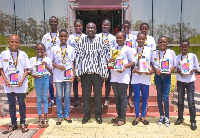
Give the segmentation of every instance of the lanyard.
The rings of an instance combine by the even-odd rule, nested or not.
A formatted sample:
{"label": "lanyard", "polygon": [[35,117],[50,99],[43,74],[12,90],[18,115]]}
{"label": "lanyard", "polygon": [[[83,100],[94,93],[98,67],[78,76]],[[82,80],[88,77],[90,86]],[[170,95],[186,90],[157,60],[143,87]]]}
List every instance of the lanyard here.
{"label": "lanyard", "polygon": [[139,61],[142,55],[144,49],[144,45],[141,52],[139,55],[139,50],[137,46],[137,50],[138,56],[138,61]]}
{"label": "lanyard", "polygon": [[[36,56],[36,64],[38,60],[38,56]],[[43,55],[41,62],[42,62],[44,57]]]}
{"label": "lanyard", "polygon": [[[106,39],[109,34],[109,31],[105,37]],[[104,40],[104,35],[102,31],[102,36]]]}
{"label": "lanyard", "polygon": [[146,37],[144,45],[144,46],[148,45],[146,44],[147,38],[147,34]]}
{"label": "lanyard", "polygon": [[[183,61],[183,56],[181,52],[181,61]],[[187,52],[186,61],[188,58],[188,54]]]}
{"label": "lanyard", "polygon": [[54,45],[57,35],[58,31],[57,30],[56,35],[53,39],[52,33],[50,31],[52,42]]}
{"label": "lanyard", "polygon": [[[165,50],[163,55],[162,58],[163,59],[166,52],[166,50]],[[159,51],[159,63],[160,61],[160,49]]]}
{"label": "lanyard", "polygon": [[19,51],[17,49],[17,60],[16,62],[12,52],[10,51],[13,61],[15,65],[15,69],[17,67],[18,63],[19,55]]}
{"label": "lanyard", "polygon": [[63,55],[63,59],[65,56],[67,45],[65,45],[65,47],[64,52],[62,47],[60,43],[61,50]]}
{"label": "lanyard", "polygon": [[76,35],[76,41],[77,43],[82,34],[82,31],[78,38],[77,37],[77,32]]}

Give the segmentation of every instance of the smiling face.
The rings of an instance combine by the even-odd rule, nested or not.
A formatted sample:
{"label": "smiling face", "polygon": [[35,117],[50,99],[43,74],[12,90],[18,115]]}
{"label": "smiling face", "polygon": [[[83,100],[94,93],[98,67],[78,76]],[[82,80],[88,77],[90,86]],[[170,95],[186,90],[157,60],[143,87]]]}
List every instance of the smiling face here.
{"label": "smiling face", "polygon": [[56,30],[57,32],[58,20],[58,19],[53,17],[49,19],[49,24],[51,28],[51,30]]}
{"label": "smiling face", "polygon": [[105,20],[102,24],[102,29],[103,33],[108,33],[110,29],[111,24],[110,23],[110,22],[106,20],[106,22]]}
{"label": "smiling face", "polygon": [[125,34],[129,34],[129,32],[130,28],[131,28],[129,24],[124,24],[122,27],[122,28],[125,33]]}
{"label": "smiling face", "polygon": [[42,44],[38,44],[36,47],[36,52],[38,57],[42,58],[43,56],[44,51],[45,52],[44,46]]}
{"label": "smiling face", "polygon": [[136,41],[137,41],[138,45],[138,47],[142,47],[144,45],[146,36],[144,35],[146,34],[138,34]]}
{"label": "smiling face", "polygon": [[141,33],[146,34],[147,34],[147,33],[149,29],[147,25],[142,25],[140,29]]}
{"label": "smiling face", "polygon": [[16,52],[18,48],[20,43],[20,39],[18,35],[14,34],[13,34],[9,36],[8,43],[9,43],[11,52]]}
{"label": "smiling face", "polygon": [[62,46],[66,45],[66,44],[68,37],[68,33],[66,32],[60,32],[59,34],[59,38]]}
{"label": "smiling face", "polygon": [[168,42],[166,37],[162,37],[158,40],[158,44],[161,51],[165,51],[167,47],[168,43]]}
{"label": "smiling face", "polygon": [[116,42],[118,45],[119,46],[123,46],[124,44],[125,39],[126,40],[125,36],[123,32],[120,32],[116,34]]}
{"label": "smiling face", "polygon": [[187,54],[188,50],[190,47],[188,42],[181,42],[180,49],[182,54],[185,55]]}
{"label": "smiling face", "polygon": [[75,32],[78,34],[80,34],[82,32],[83,28],[82,24],[80,22],[76,22],[74,28],[75,28]]}
{"label": "smiling face", "polygon": [[95,37],[96,31],[96,25],[93,23],[88,23],[86,27],[86,31],[88,38],[93,39]]}

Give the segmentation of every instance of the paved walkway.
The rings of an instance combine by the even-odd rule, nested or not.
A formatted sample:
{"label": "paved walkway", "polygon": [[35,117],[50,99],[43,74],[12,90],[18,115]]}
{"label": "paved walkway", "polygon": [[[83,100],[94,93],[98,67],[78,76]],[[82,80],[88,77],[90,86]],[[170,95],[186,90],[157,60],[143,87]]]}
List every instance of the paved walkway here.
{"label": "paved walkway", "polygon": [[[197,125],[198,127],[196,131],[193,131],[190,129],[189,116],[185,116],[185,121],[182,125],[176,126],[174,124],[175,120],[176,122],[177,117],[170,117],[170,121],[171,123],[170,127],[166,127],[163,125],[161,126],[157,125],[157,120],[158,122],[159,117],[147,117],[150,123],[149,127],[144,125],[140,122],[137,126],[132,126],[131,122],[133,121],[133,117],[127,117],[127,122],[125,125],[117,127],[113,126],[110,122],[111,118],[109,117],[103,118],[103,124],[97,124],[94,118],[91,119],[88,123],[83,125],[81,122],[82,118],[72,118],[74,123],[70,124],[64,121],[62,123],[60,126],[55,125],[56,123],[57,118],[49,118],[49,127],[45,129],[40,138],[95,138],[132,138],[136,137],[138,138],[142,137],[147,138],[172,138],[176,137],[183,138],[183,137],[190,138],[200,137],[200,116],[197,116]],[[39,118],[27,118],[27,124],[29,124],[29,128],[33,127],[35,130],[38,119]],[[1,118],[0,122],[1,128],[2,129],[11,123],[9,118]],[[19,130],[18,135],[20,132]]]}

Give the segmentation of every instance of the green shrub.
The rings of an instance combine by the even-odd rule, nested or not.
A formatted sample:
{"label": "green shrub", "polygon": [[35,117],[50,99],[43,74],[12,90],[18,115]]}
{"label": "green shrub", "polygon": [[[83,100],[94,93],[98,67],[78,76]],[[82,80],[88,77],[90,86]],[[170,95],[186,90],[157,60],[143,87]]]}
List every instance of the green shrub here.
{"label": "green shrub", "polygon": [[27,95],[33,91],[35,89],[34,84],[34,78],[33,77],[28,75],[28,92],[26,92],[26,96]]}

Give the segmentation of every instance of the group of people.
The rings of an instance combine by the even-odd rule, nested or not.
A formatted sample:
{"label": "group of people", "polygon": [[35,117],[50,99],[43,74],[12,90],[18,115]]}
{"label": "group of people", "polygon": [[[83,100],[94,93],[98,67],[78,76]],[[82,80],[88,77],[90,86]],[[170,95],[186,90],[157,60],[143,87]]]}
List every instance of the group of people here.
{"label": "group of people", "polygon": [[[29,59],[25,52],[18,49],[20,42],[19,36],[15,34],[10,35],[8,41],[10,49],[2,52],[0,58],[0,70],[5,83],[4,87],[8,98],[11,121],[11,125],[8,130],[2,131],[4,135],[18,128],[17,124],[15,95],[18,101],[20,114],[20,124],[23,133],[29,131],[25,123],[26,115],[26,108],[24,99],[28,86],[28,82],[27,75],[33,76],[34,80],[35,89],[37,97],[37,108],[39,117],[38,128],[49,126],[47,118],[48,108],[56,104],[58,119],[55,125],[61,125],[63,119],[69,123],[73,123],[69,116],[70,110],[70,97],[71,87],[73,83],[74,99],[75,99],[74,108],[79,108],[78,91],[78,83],[81,82],[83,101],[84,118],[82,120],[82,124],[87,123],[91,116],[91,94],[93,86],[94,95],[95,117],[97,123],[102,125],[102,86],[105,79],[106,90],[105,105],[109,106],[109,99],[111,84],[114,92],[115,101],[118,117],[111,120],[114,126],[120,126],[126,124],[126,112],[128,103],[133,106],[129,99],[134,91],[134,104],[136,117],[131,124],[135,126],[141,121],[144,125],[149,125],[149,121],[145,117],[149,94],[149,87],[151,83],[151,74],[155,71],[155,81],[157,92],[157,99],[160,116],[159,125],[165,124],[165,126],[170,126],[169,115],[169,100],[168,100],[171,82],[171,73],[174,68],[177,72],[178,100],[178,118],[174,125],[178,125],[184,122],[183,115],[185,89],[187,89],[187,94],[189,106],[191,127],[192,131],[196,129],[196,112],[194,98],[194,90],[195,72],[199,67],[196,55],[188,52],[190,45],[189,40],[182,40],[180,44],[181,53],[177,57],[174,51],[167,49],[168,42],[167,37],[161,36],[158,40],[159,50],[156,50],[156,45],[154,37],[147,35],[150,26],[146,23],[140,24],[140,31],[137,36],[130,34],[131,24],[128,20],[123,22],[122,29],[115,36],[109,33],[111,22],[106,18],[102,23],[102,33],[96,35],[96,25],[91,22],[86,25],[86,34],[82,33],[83,25],[82,20],[78,19],[74,21],[75,33],[69,36],[67,30],[62,29],[58,32],[57,28],[58,24],[58,20],[54,15],[49,20],[49,24],[51,28],[50,32],[44,35],[41,43],[36,44],[36,50],[37,56]],[[182,62],[187,62],[189,73],[185,75],[182,69]],[[55,83],[56,89],[56,103],[54,101],[53,82]],[[141,116],[139,111],[140,101],[140,93],[142,96],[142,107]],[[42,117],[42,100],[44,105],[44,120]],[[122,65],[116,68],[118,59]],[[48,105],[48,90],[51,102]],[[168,71],[162,69],[167,65]],[[129,85],[129,92],[127,96],[127,89]],[[62,102],[64,97],[64,107]],[[10,82],[16,80],[15,83]]]}

